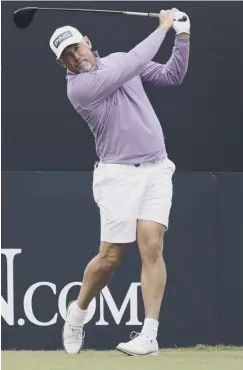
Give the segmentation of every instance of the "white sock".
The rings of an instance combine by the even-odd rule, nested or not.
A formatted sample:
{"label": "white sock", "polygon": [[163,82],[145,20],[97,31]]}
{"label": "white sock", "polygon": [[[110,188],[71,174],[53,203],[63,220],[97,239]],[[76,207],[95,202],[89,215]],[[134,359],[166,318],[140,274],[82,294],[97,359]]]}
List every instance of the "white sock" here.
{"label": "white sock", "polygon": [[84,324],[85,319],[88,312],[88,309],[84,310],[80,309],[77,304],[76,301],[72,306],[71,311],[68,317],[68,320],[69,324],[76,326],[80,326],[79,325],[83,326]]}
{"label": "white sock", "polygon": [[141,332],[145,335],[151,340],[156,340],[157,338],[158,329],[159,323],[158,321],[150,318],[146,318],[144,322],[144,324]]}

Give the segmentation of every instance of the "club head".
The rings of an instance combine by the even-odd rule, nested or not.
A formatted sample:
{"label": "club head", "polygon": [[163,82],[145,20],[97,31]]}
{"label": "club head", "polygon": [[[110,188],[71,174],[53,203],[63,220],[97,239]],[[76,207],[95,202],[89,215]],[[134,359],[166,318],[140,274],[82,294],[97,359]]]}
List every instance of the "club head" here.
{"label": "club head", "polygon": [[24,8],[16,10],[13,14],[13,18],[14,22],[18,28],[24,29],[28,27],[32,21],[36,12],[38,8],[34,7],[27,7],[29,8]]}

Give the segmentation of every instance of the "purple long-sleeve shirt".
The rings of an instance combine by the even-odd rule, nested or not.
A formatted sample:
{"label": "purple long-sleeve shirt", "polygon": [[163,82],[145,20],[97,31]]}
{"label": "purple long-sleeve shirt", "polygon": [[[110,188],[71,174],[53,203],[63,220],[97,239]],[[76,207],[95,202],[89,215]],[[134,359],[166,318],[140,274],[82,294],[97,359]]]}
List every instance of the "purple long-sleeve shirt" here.
{"label": "purple long-sleeve shirt", "polygon": [[188,67],[189,53],[189,40],[176,37],[171,57],[166,64],[162,65],[151,61],[158,51],[164,39],[166,34],[162,29],[158,28],[128,53],[113,53],[104,58],[97,58],[98,68],[89,72],[77,74],[67,71],[67,95],[74,108],[88,124],[94,136],[97,154],[103,163],[111,163],[132,164],[146,162],[158,159],[163,159],[167,156],[161,125],[143,88],[143,82],[158,86],[178,85],[183,81]]}

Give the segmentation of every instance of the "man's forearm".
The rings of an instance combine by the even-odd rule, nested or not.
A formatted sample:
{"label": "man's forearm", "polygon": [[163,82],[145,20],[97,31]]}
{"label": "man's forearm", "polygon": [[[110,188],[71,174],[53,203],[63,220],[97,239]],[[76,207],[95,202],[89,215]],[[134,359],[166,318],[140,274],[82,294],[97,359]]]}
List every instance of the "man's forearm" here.
{"label": "man's forearm", "polygon": [[153,62],[148,63],[144,68],[140,75],[143,82],[155,86],[163,86],[176,85],[180,84],[183,80],[185,76],[188,67],[189,53],[189,44],[190,42],[188,33],[180,33],[175,39],[175,43],[172,54],[170,58],[166,64],[161,64]]}

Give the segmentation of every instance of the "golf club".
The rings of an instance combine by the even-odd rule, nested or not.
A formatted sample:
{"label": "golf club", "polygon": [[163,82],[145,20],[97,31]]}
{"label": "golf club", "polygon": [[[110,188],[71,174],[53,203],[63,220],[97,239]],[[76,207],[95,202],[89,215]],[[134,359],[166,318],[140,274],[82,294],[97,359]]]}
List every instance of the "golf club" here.
{"label": "golf club", "polygon": [[[112,14],[131,15],[140,16],[145,16],[159,18],[159,14],[157,13],[149,13],[133,12],[125,11],[105,10],[85,9],[63,8],[50,8],[30,7],[25,7],[27,8],[23,8],[16,10],[13,14],[13,18],[14,22],[18,28],[24,29],[28,27],[31,23],[32,22],[34,17],[37,10],[40,11],[69,11],[92,12],[105,13],[107,14],[111,13]],[[188,17],[184,16],[178,21],[186,21]]]}

